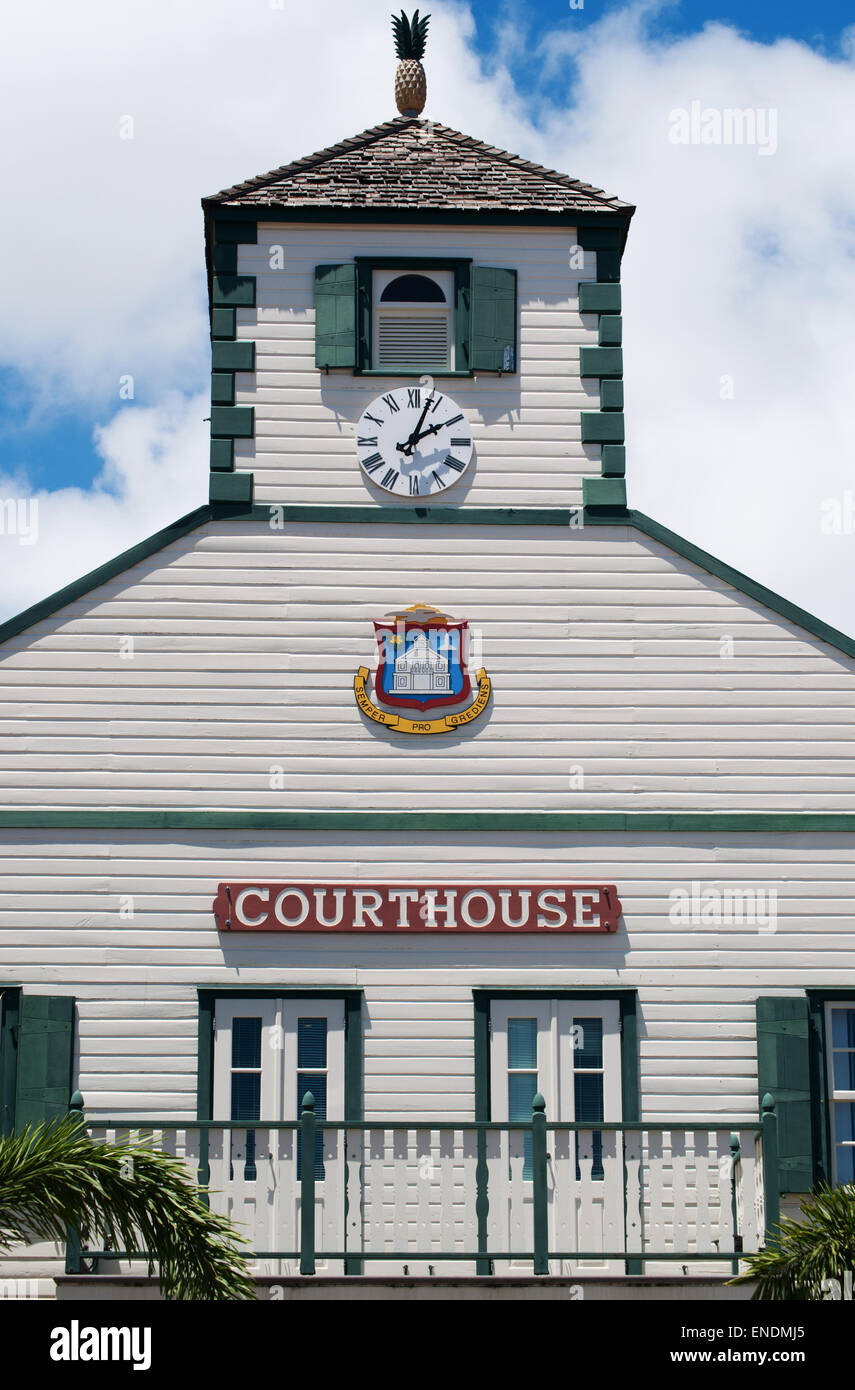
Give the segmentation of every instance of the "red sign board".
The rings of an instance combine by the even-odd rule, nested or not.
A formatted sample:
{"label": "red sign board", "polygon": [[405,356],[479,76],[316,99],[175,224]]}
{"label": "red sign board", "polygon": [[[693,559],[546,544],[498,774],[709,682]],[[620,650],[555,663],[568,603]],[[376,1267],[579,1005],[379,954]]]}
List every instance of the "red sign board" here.
{"label": "red sign board", "polygon": [[218,931],[324,932],[525,933],[584,933],[616,931],[621,909],[615,885],[536,884],[524,885],[506,884],[410,885],[354,883],[242,883],[220,883],[213,907]]}

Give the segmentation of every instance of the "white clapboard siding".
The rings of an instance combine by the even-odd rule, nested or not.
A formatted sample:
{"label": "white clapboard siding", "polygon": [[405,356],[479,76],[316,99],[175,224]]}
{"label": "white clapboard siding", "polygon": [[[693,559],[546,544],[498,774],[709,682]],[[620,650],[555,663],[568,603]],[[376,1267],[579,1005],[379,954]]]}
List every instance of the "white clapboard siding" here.
{"label": "white clapboard siding", "polygon": [[[382,1121],[474,1118],[473,987],[605,987],[616,982],[638,989],[642,1119],[682,1122],[719,1116],[754,1123],[757,1105],[755,1001],[758,994],[801,993],[805,987],[854,987],[855,870],[848,836],[759,834],[635,835],[469,832],[396,835],[192,831],[161,838],[144,833],[7,831],[0,861],[5,891],[0,909],[0,979],[41,993],[73,993],[78,1011],[76,1078],[90,1112],[113,1118],[147,1114],[190,1118],[196,1106],[197,987],[269,985],[360,988],[364,993],[365,1116]],[[307,878],[425,883],[589,881],[617,883],[625,912],[619,933],[558,938],[400,935],[360,937],[310,934],[216,934],[211,905],[219,880],[244,881]],[[776,890],[777,930],[768,934],[763,924],[682,925],[669,921],[672,890],[706,887]]]}
{"label": "white clapboard siding", "polygon": [[[6,806],[292,809],[745,810],[834,810],[851,808],[855,782],[855,662],[652,540],[628,528],[433,526],[294,523],[273,530],[259,520],[209,523],[8,641],[0,651],[0,794]],[[357,667],[376,665],[372,619],[418,601],[428,602],[471,622],[471,668],[486,666],[494,685],[486,715],[456,734],[417,739],[367,724],[351,690]]]}
{"label": "white clapboard siding", "polygon": [[598,315],[578,312],[578,283],[596,278],[596,255],[588,251],[582,269],[569,264],[575,230],[458,227],[381,228],[351,225],[259,223],[257,244],[238,247],[238,273],[256,276],[256,308],[237,310],[237,337],[256,341],[256,373],[236,375],[236,403],[255,406],[255,439],[236,443],[237,466],[255,473],[255,500],[408,507],[412,502],[383,493],[360,473],[354,446],[356,424],[369,401],[401,382],[395,377],[359,377],[344,371],[320,372],[314,365],[314,269],[317,264],[352,260],[354,256],[468,257],[478,264],[515,268],[518,274],[519,372],[501,377],[482,373],[471,379],[437,378],[439,387],[454,398],[472,421],[476,461],[444,500],[451,505],[568,506],[580,503],[583,477],[599,474],[600,447],[581,445],[581,410],[599,408],[598,382],[579,377],[579,347],[597,343]]}

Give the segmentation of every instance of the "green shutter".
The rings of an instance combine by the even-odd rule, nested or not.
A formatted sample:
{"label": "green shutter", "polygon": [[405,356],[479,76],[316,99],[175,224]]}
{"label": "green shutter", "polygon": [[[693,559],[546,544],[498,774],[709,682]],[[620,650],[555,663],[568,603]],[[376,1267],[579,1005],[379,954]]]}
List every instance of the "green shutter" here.
{"label": "green shutter", "polygon": [[517,272],[512,269],[501,269],[476,265],[472,267],[471,289],[471,364],[471,370],[517,372]]}
{"label": "green shutter", "polygon": [[17,1092],[15,1121],[18,1128],[55,1118],[67,1113],[71,1095],[74,999],[68,996],[40,996],[23,994],[20,1003]]}
{"label": "green shutter", "polygon": [[773,1096],[777,1115],[778,1143],[780,1169],[779,1188],[781,1192],[808,1192],[814,1184],[814,1153],[810,1074],[809,1004],[805,997],[759,997],[756,1002],[759,1099],[768,1091]]}
{"label": "green shutter", "polygon": [[319,265],[315,267],[315,365],[320,368],[337,367],[356,367],[356,284],[357,268],[355,262],[336,265]]}

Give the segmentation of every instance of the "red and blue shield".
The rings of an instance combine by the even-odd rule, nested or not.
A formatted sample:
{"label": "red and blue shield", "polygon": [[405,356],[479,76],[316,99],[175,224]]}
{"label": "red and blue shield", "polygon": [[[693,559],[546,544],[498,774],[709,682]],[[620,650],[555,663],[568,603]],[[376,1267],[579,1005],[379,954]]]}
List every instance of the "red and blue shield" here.
{"label": "red and blue shield", "polygon": [[435,609],[419,604],[401,613],[390,614],[387,620],[374,623],[379,655],[375,684],[375,696],[390,706],[411,708],[423,711],[459,703],[468,698],[471,688],[468,667],[468,624],[465,620],[457,621]]}

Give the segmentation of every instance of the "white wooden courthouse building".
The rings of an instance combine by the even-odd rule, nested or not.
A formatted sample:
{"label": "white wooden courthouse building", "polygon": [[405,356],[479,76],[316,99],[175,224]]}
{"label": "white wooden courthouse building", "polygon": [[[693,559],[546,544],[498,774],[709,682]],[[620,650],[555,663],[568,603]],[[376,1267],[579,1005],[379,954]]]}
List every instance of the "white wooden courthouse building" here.
{"label": "white wooden courthouse building", "polygon": [[[248,1234],[259,1275],[341,1293],[348,1280],[514,1281],[524,1290],[551,1276],[612,1297],[657,1286],[708,1298],[814,1183],[855,1177],[855,801],[855,642],[626,505],[620,271],[633,207],[592,187],[420,118],[404,116],[205,200],[213,359],[210,501],[2,628],[2,893],[0,1094],[4,1129],[63,1114],[78,1091],[94,1137],[147,1127],[211,1186],[210,1200]],[[116,1291],[142,1265],[128,1252],[81,1250],[64,1253],[36,1246],[5,1262],[1,1275]]]}

